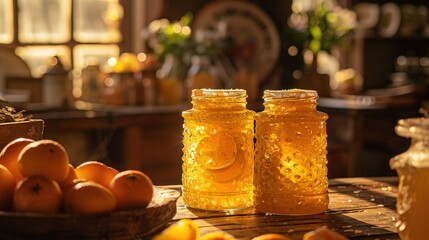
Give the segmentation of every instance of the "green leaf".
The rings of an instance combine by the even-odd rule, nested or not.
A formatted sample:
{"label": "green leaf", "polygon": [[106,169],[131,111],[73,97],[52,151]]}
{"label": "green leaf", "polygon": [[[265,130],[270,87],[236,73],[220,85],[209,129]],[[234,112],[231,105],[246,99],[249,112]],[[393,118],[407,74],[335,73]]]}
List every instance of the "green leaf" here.
{"label": "green leaf", "polygon": [[312,26],[311,28],[310,26],[310,30],[311,36],[315,39],[321,39],[323,35],[322,29],[318,26]]}
{"label": "green leaf", "polygon": [[321,41],[316,39],[312,39],[309,44],[309,47],[312,52],[316,53],[321,50]]}
{"label": "green leaf", "polygon": [[184,26],[190,26],[190,25],[192,21],[193,17],[192,13],[189,13],[188,11],[188,13],[181,17],[180,21],[179,22]]}

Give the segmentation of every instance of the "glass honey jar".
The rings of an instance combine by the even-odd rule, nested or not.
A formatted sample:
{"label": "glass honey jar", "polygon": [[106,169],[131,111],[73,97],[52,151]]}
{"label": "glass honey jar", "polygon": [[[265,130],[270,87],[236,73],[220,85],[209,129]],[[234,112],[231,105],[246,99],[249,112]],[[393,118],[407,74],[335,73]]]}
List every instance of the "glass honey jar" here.
{"label": "glass honey jar", "polygon": [[402,240],[419,240],[427,239],[429,234],[429,230],[427,222],[427,218],[429,215],[429,193],[428,189],[429,183],[429,118],[411,118],[399,120],[395,130],[399,136],[410,138],[411,142],[410,146],[405,152],[393,157],[390,161],[391,168],[396,169],[399,179],[399,183],[397,199],[397,211],[399,215],[396,225],[399,235]]}
{"label": "glass honey jar", "polygon": [[246,91],[239,89],[224,90],[218,89],[193,89],[192,94],[192,109],[184,111],[182,115],[184,119],[183,142],[183,153],[182,196],[187,207],[208,210],[222,211],[246,208],[253,206],[253,200],[254,134],[254,112],[246,108]]}
{"label": "glass honey jar", "polygon": [[326,122],[328,115],[316,110],[318,96],[317,92],[312,90],[292,89],[288,90],[265,90],[263,95],[264,101],[264,110],[256,114],[256,134],[254,188],[254,203],[256,210],[267,213],[293,215],[317,214],[326,210],[329,202],[328,193],[327,162],[327,143]]}

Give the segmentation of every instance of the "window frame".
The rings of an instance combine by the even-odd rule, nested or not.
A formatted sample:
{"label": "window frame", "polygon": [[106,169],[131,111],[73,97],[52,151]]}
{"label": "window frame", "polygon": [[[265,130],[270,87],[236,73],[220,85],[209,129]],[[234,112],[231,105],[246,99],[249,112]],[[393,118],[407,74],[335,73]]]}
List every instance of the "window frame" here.
{"label": "window frame", "polygon": [[[18,0],[13,0],[13,39],[11,43],[0,43],[0,49],[3,48],[9,49],[13,51],[18,47],[35,46],[65,46],[69,48],[71,57],[70,61],[72,65],[71,67],[74,68],[73,62],[75,62],[73,58],[74,56],[73,51],[76,46],[81,45],[93,44],[96,45],[118,45],[120,53],[125,52],[131,51],[133,47],[133,42],[138,41],[138,39],[133,41],[132,37],[137,37],[135,33],[132,35],[132,16],[137,11],[133,10],[135,4],[134,1],[124,0],[117,0],[122,5],[124,14],[122,19],[120,23],[119,30],[122,35],[122,39],[117,42],[79,42],[75,40],[73,36],[74,26],[74,0],[71,0],[72,4],[71,5],[70,33],[70,40],[62,43],[41,42],[31,43],[26,43],[20,42],[18,36],[19,32],[18,19],[18,14],[19,10],[18,5]],[[145,0],[142,2],[146,2]]]}

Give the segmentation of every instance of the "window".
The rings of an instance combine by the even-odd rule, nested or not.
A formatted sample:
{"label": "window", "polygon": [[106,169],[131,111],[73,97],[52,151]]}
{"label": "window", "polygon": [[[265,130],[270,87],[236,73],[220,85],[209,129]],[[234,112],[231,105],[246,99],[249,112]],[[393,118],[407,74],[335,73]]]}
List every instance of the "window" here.
{"label": "window", "polygon": [[122,37],[119,28],[119,22],[123,15],[123,9],[117,0],[95,0],[91,1],[85,0],[74,0],[74,29],[73,36],[76,41],[83,42],[96,42],[111,43],[120,41]]}
{"label": "window", "polygon": [[78,69],[84,66],[85,59],[89,58],[98,60],[101,65],[107,61],[106,55],[111,53],[110,57],[118,57],[120,50],[119,45],[123,37],[120,24],[124,14],[124,7],[119,0],[0,0],[0,46],[4,44],[14,49],[16,54],[26,61],[30,68],[32,77],[38,78],[43,75],[49,58],[55,55],[59,56],[65,66],[69,68]]}
{"label": "window", "polygon": [[13,39],[13,33],[14,35],[13,28],[13,4],[12,0],[0,0],[0,43],[4,43],[7,44],[12,43]]}
{"label": "window", "polygon": [[71,0],[18,0],[17,4],[19,9],[18,16],[18,40],[22,43],[65,43],[71,40],[70,38],[71,18]]}

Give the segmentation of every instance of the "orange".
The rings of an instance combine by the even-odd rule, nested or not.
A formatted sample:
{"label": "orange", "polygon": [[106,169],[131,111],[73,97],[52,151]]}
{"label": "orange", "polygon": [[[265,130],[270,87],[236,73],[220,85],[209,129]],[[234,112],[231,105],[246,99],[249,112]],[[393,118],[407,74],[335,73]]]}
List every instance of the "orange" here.
{"label": "orange", "polygon": [[129,210],[133,209],[144,208],[148,206],[152,199],[153,195],[153,185],[151,179],[147,175],[140,171],[136,170],[127,170],[117,174],[110,182],[110,188],[116,199],[117,205],[117,210]]}
{"label": "orange", "polygon": [[235,240],[236,238],[224,232],[216,231],[217,232],[213,232],[205,234],[205,235],[198,239],[199,240]]}
{"label": "orange", "polygon": [[137,58],[136,54],[125,52],[127,53],[122,53],[119,60],[123,65],[122,73],[123,72],[138,72],[140,69],[140,64]]}
{"label": "orange", "polygon": [[62,194],[61,190],[59,186],[54,180],[41,176],[30,176],[32,177],[25,178],[18,183],[15,189],[13,199],[13,204],[14,210],[20,212],[43,213],[56,213],[60,210],[62,202]]}
{"label": "orange", "polygon": [[177,222],[171,225],[159,234],[155,236],[152,240],[194,240],[199,239],[200,234],[199,233],[199,229],[198,227],[192,220],[188,219],[182,219]]}
{"label": "orange", "polygon": [[68,164],[69,169],[68,174],[65,180],[64,180],[60,183],[61,189],[64,186],[72,183],[74,179],[77,179],[77,177],[75,169],[73,166],[74,165]]}
{"label": "orange", "polygon": [[12,173],[15,178],[17,182],[24,178],[23,177],[18,167],[18,156],[23,148],[30,143],[34,142],[34,140],[26,138],[17,138],[6,145],[0,153],[0,164],[4,165]]}
{"label": "orange", "polygon": [[116,208],[119,210],[129,210],[134,209],[143,208],[147,207],[152,199],[153,195],[153,186],[152,181],[147,175],[140,171],[136,170],[126,170],[115,175],[115,176],[110,183],[110,189],[115,197],[116,199]]}
{"label": "orange", "polygon": [[251,240],[287,240],[291,239],[283,235],[274,233],[267,233],[269,234],[264,234],[256,237]]}
{"label": "orange", "polygon": [[90,181],[86,181],[77,183],[69,190],[65,196],[65,211],[69,213],[87,214],[94,213],[107,213],[112,211],[115,209],[116,203],[115,199],[113,195],[110,190],[100,184]]}
{"label": "orange", "polygon": [[303,240],[347,240],[347,238],[339,233],[335,232],[331,230],[326,226],[322,226],[312,231],[305,233],[303,237]]}
{"label": "orange", "polygon": [[101,162],[97,161],[88,161],[81,164],[75,168],[76,174],[79,179],[84,179],[93,181],[102,185],[106,187],[107,188],[109,188],[110,181],[112,180],[115,175],[119,173],[119,171]]}
{"label": "orange", "polygon": [[24,177],[36,176],[43,176],[49,178],[58,182],[59,183],[65,180],[68,174],[69,170],[69,160],[67,152],[61,144],[53,140],[45,139],[30,143],[22,149],[18,157],[18,166],[21,173]]}
{"label": "orange", "polygon": [[88,180],[83,179],[79,179],[78,178],[74,179],[70,182],[69,183],[65,183],[60,186],[63,193],[63,198],[65,199],[68,193],[76,184],[84,182],[88,182]]}
{"label": "orange", "polygon": [[0,164],[0,210],[7,210],[12,206],[13,194],[15,188],[16,182],[15,178],[14,177],[10,171],[4,166]]}

